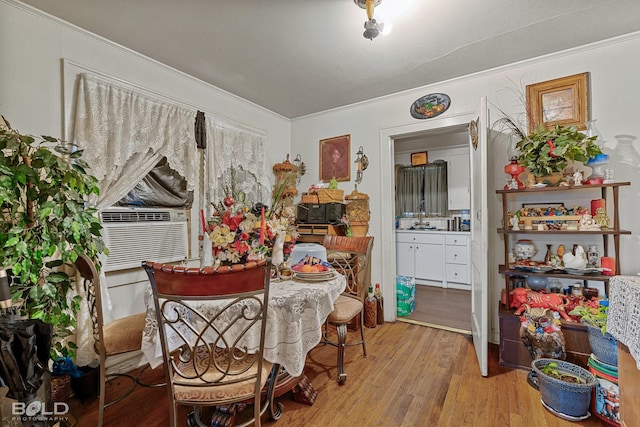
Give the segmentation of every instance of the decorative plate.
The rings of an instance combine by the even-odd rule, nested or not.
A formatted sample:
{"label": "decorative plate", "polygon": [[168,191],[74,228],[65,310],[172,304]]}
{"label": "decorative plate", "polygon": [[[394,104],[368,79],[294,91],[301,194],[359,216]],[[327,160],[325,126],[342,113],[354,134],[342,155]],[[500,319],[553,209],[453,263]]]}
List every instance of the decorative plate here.
{"label": "decorative plate", "polygon": [[440,93],[434,93],[422,97],[413,102],[410,108],[411,116],[417,119],[426,119],[438,116],[444,112],[449,108],[451,101],[448,95]]}
{"label": "decorative plate", "polygon": [[335,277],[335,270],[331,270],[327,271],[314,273],[308,273],[294,272],[294,278],[301,281],[314,282],[319,282],[331,280]]}
{"label": "decorative plate", "polygon": [[469,125],[469,133],[471,140],[472,145],[475,151],[477,149],[478,141],[478,133],[477,122],[476,120],[472,120]]}

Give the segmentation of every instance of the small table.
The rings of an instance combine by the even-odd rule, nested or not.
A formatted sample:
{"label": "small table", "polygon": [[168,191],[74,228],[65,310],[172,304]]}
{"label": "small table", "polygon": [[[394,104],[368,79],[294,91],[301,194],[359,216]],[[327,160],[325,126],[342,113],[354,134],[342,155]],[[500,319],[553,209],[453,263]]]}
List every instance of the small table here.
{"label": "small table", "polygon": [[[293,378],[302,375],[307,353],[321,341],[322,327],[327,317],[332,311],[336,300],[346,287],[346,279],[337,273],[331,280],[316,282],[304,282],[296,280],[276,281],[272,280],[270,287],[269,302],[264,358],[269,362],[281,365]],[[162,364],[162,351],[155,316],[155,310],[150,284],[145,291],[146,321],[142,342],[142,351],[153,369]],[[169,345],[172,349],[177,348],[182,342],[176,337],[169,336]],[[195,307],[206,313],[207,305],[215,304],[210,301],[200,301]]]}

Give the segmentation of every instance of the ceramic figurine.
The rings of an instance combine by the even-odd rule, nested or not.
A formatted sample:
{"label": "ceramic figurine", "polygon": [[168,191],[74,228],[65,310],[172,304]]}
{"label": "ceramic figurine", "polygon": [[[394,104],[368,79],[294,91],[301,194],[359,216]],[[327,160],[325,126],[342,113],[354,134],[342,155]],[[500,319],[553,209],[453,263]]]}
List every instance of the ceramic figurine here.
{"label": "ceramic figurine", "polygon": [[515,215],[510,218],[510,223],[512,227],[512,230],[517,231],[518,231],[520,230],[519,225],[519,218]]}
{"label": "ceramic figurine", "polygon": [[582,184],[583,179],[583,175],[581,171],[576,171],[573,175],[574,186],[581,186]]}
{"label": "ceramic figurine", "polygon": [[613,170],[611,169],[604,169],[604,178],[603,183],[605,184],[609,184],[614,182],[613,175]]}

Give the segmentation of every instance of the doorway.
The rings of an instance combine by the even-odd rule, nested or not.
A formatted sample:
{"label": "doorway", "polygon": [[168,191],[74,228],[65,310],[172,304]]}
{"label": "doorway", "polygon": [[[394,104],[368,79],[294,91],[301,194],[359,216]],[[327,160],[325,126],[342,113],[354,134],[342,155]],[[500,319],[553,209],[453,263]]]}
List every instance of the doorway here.
{"label": "doorway", "polygon": [[[469,152],[468,131],[466,125],[442,128],[437,128],[409,135],[397,135],[393,141],[393,157],[394,169],[401,165],[405,169],[413,164],[412,159],[415,153],[423,153],[428,164],[446,163],[449,170],[449,184],[444,197],[449,206],[445,206],[446,210],[435,215],[423,214],[418,215],[438,230],[446,230],[447,219],[454,216],[469,215],[470,203],[468,166]],[[417,279],[415,301],[415,310],[409,316],[397,318],[402,321],[471,335],[471,301],[470,286],[449,284],[456,287],[447,286],[444,280],[439,286],[437,280],[426,285]],[[398,221],[401,228],[411,227],[417,213],[395,212],[403,217]],[[467,166],[466,178],[459,179],[455,183],[453,178],[464,175],[463,166]],[[462,166],[461,159],[467,164]],[[409,199],[422,198],[417,196]]]}
{"label": "doorway", "polygon": [[[422,138],[429,138],[433,141],[440,141],[448,135],[467,131],[468,123],[474,118],[473,114],[463,114],[459,115],[422,121],[403,126],[381,129],[380,134],[381,180],[383,194],[395,195],[395,149],[396,141],[411,141]],[[382,225],[381,230],[381,240],[389,243],[381,246],[382,258],[386,261],[381,265],[382,271],[382,279],[385,283],[396,284],[396,246],[395,207],[394,203],[381,203],[380,208]],[[396,294],[395,286],[384,286],[383,291],[389,310],[385,310],[385,321],[391,321],[401,320],[397,317]],[[447,147],[446,143],[434,144],[430,149],[435,149],[438,144],[442,148]],[[464,309],[466,313],[458,316],[464,316],[468,313],[470,318],[470,310]]]}

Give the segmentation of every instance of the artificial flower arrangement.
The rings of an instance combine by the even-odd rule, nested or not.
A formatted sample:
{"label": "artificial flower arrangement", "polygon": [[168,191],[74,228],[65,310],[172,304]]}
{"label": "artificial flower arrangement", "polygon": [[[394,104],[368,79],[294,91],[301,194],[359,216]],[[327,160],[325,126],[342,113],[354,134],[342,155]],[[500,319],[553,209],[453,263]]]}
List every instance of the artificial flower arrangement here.
{"label": "artificial flower arrangement", "polygon": [[295,225],[295,212],[294,207],[286,204],[286,199],[282,198],[282,191],[287,183],[283,183],[274,192],[271,208],[261,203],[256,203],[251,206],[245,203],[243,193],[239,192],[233,195],[233,190],[225,190],[226,196],[222,203],[213,204],[216,212],[208,221],[207,229],[213,250],[213,255],[217,263],[226,264],[244,263],[261,259],[274,255],[274,247],[282,249],[284,260],[291,252],[299,235]]}

